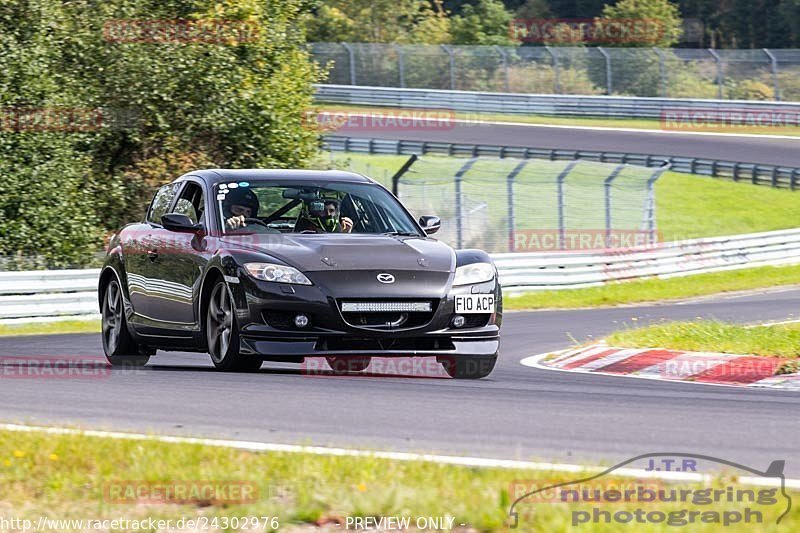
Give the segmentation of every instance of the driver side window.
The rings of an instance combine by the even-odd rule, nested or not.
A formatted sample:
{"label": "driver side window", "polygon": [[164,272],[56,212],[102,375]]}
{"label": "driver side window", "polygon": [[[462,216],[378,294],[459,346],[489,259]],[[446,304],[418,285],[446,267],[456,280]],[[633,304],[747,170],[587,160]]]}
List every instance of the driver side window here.
{"label": "driver side window", "polygon": [[161,217],[168,212],[167,210],[177,190],[179,183],[173,183],[162,186],[156,193],[147,212],[146,221],[153,224],[161,225]]}
{"label": "driver side window", "polygon": [[171,212],[185,215],[191,219],[193,223],[203,222],[204,200],[202,188],[197,184],[193,182],[188,182],[184,188],[175,206]]}

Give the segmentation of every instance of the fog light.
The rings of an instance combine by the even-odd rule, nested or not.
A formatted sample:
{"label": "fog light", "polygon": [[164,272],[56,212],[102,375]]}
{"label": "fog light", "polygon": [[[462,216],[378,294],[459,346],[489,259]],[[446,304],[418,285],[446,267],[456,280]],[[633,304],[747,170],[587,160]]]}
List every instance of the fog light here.
{"label": "fog light", "polygon": [[299,314],[295,316],[294,321],[295,326],[299,328],[305,328],[309,323],[309,318],[304,314]]}
{"label": "fog light", "polygon": [[460,315],[457,315],[453,317],[452,322],[452,326],[456,328],[460,328],[464,326],[466,321],[465,317],[464,317]]}

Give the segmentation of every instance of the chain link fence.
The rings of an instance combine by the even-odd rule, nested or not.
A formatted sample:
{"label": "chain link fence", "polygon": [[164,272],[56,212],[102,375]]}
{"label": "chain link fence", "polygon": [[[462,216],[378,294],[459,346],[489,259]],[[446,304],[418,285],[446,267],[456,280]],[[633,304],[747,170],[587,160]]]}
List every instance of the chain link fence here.
{"label": "chain link fence", "polygon": [[518,47],[455,45],[406,45],[359,43],[312,43],[310,48],[313,59],[328,69],[327,84],[499,92],[578,95],[605,95],[646,97],[800,101],[800,50],[740,50],[526,46]]}
{"label": "chain link fence", "polygon": [[658,242],[655,214],[655,182],[664,170],[630,165],[619,165],[579,161],[563,161],[444,157],[428,156],[418,158],[396,182],[398,197],[416,218],[425,215],[438,215],[442,220],[442,227],[435,237],[457,248],[479,248],[491,252],[534,252],[538,251],[618,249],[652,245]]}

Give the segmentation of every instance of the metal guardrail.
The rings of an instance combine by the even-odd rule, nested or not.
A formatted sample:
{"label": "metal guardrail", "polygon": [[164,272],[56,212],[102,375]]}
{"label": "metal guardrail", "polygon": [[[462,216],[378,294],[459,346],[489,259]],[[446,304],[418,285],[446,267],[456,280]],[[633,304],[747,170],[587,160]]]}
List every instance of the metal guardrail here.
{"label": "metal guardrail", "polygon": [[651,154],[517,147],[510,146],[401,140],[389,140],[330,135],[324,135],[321,141],[326,150],[374,154],[419,155],[434,154],[465,157],[532,158],[555,160],[582,160],[611,163],[632,164],[659,167],[669,164],[672,171],[723,178],[750,183],[794,190],[800,186],[800,168],[698,158],[681,157]]}
{"label": "metal guardrail", "polygon": [[613,96],[576,96],[463,91],[339,85],[316,85],[316,102],[333,104],[381,106],[400,108],[441,109],[470,113],[534,114],[540,115],[616,118],[647,118],[674,122],[688,127],[694,125],[692,121],[701,119],[707,122],[714,122],[719,119],[732,120],[735,114],[748,114],[751,121],[760,113],[770,115],[763,119],[770,123],[784,117],[789,125],[797,126],[797,118],[800,113],[800,103],[734,100],[679,99]]}
{"label": "metal guardrail", "polygon": [[[800,228],[769,232],[663,243],[653,247],[625,250],[493,254],[505,294],[511,294],[539,290],[554,290],[598,286],[611,282],[656,277],[665,278],[759,266],[800,264]],[[0,273],[0,319],[93,315],[98,313],[96,290],[100,269],[81,270],[10,272]]]}

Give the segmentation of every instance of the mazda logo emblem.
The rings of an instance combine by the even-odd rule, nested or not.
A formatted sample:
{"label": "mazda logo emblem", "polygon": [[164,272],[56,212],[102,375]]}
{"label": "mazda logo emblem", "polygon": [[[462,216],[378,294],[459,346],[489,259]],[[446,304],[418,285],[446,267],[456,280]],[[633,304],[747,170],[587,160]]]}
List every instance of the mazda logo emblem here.
{"label": "mazda logo emblem", "polygon": [[392,274],[386,273],[381,273],[377,275],[377,280],[382,283],[388,284],[389,283],[394,283],[395,279],[395,278]]}

